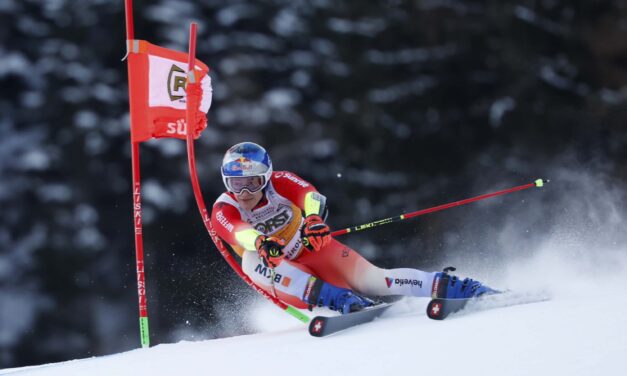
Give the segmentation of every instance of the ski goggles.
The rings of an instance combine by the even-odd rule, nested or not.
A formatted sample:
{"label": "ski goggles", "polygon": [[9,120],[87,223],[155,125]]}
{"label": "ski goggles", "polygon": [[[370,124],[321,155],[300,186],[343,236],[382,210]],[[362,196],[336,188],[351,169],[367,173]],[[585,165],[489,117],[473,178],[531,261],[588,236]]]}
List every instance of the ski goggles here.
{"label": "ski goggles", "polygon": [[229,177],[225,178],[225,184],[228,190],[231,192],[238,194],[245,190],[252,194],[262,189],[266,186],[266,180],[264,176],[247,176],[245,177]]}

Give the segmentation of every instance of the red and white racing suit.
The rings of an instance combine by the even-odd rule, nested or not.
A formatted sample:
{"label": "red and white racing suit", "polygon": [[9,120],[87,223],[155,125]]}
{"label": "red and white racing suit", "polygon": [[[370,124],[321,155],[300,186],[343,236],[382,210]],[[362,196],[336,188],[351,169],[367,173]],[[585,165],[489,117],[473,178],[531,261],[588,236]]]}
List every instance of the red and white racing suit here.
{"label": "red and white racing suit", "polygon": [[[312,214],[320,215],[324,209],[325,198],[317,192],[314,186],[291,172],[278,171],[273,173],[271,179],[264,190],[263,198],[251,211],[241,208],[232,192],[225,192],[214,203],[211,219],[213,227],[217,233],[242,259],[242,270],[257,284],[287,303],[300,308],[307,306],[302,300],[307,284],[312,276],[339,287],[348,288],[360,293],[373,296],[402,295],[411,296],[430,296],[434,273],[407,268],[385,269],[376,267],[351,248],[334,239],[317,252],[312,252],[304,248],[301,237],[301,229],[305,216]],[[285,241],[284,251],[286,258],[274,271],[274,280],[271,281],[272,271],[262,263],[255,248],[255,239],[261,234],[279,237]]]}

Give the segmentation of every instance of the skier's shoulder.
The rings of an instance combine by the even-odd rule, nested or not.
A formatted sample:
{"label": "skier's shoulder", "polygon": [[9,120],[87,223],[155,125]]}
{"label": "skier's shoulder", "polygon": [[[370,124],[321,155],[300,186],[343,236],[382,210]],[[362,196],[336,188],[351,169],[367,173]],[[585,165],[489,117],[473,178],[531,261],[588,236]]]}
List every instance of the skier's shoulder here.
{"label": "skier's shoulder", "polygon": [[299,186],[303,188],[309,188],[313,185],[296,174],[292,172],[288,171],[276,171],[272,173],[271,181],[274,186],[289,185],[294,185]]}
{"label": "skier's shoulder", "polygon": [[239,206],[235,197],[232,193],[228,192],[224,192],[217,198],[213,205],[214,210],[215,209],[222,209],[225,205],[229,205],[237,209]]}

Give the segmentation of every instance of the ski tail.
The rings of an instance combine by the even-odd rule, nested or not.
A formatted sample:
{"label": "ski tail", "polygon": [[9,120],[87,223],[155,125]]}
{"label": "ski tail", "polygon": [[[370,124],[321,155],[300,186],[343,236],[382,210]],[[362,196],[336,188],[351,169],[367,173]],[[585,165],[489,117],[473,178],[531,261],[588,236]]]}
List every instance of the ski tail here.
{"label": "ski tail", "polygon": [[450,299],[434,298],[428,303],[427,308],[427,315],[430,319],[437,320],[443,320],[451,314],[459,311],[463,309],[470,300],[475,298],[457,299]]}
{"label": "ski tail", "polygon": [[427,316],[434,320],[444,320],[450,315],[463,312],[467,313],[511,306],[540,302],[549,300],[550,296],[544,292],[528,293],[522,293],[506,291],[501,293],[479,296],[479,297],[460,299],[453,299],[435,298],[431,300],[427,306]]}
{"label": "ski tail", "polygon": [[323,337],[355,326],[370,322],[381,316],[385,312],[394,304],[392,303],[382,303],[377,305],[363,309],[363,310],[346,314],[339,316],[325,317],[327,316],[316,316],[310,321],[309,330],[310,335],[317,337]]}

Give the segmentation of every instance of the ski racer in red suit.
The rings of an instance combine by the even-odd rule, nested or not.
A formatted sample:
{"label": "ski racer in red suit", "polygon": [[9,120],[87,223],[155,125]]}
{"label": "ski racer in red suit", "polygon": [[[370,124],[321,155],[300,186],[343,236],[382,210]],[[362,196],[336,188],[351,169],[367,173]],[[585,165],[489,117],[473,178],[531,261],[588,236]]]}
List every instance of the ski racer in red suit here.
{"label": "ski racer in red suit", "polygon": [[243,142],[232,147],[226,152],[222,166],[223,181],[227,189],[214,203],[211,218],[212,224],[219,237],[228,244],[242,259],[242,269],[255,283],[285,302],[299,308],[322,306],[346,314],[374,304],[367,296],[387,296],[394,295],[456,298],[476,296],[496,292],[477,281],[468,278],[462,281],[446,272],[427,272],[409,268],[383,269],[375,266],[354,250],[331,237],[329,228],[324,221],[326,214],[326,198],[317,191],[314,186],[293,173],[285,171],[273,172],[271,159],[265,149],[251,142]]}

